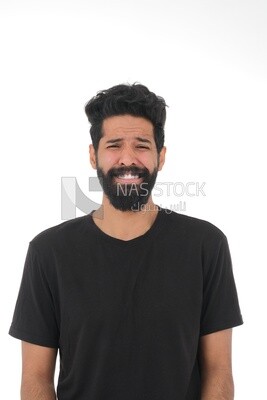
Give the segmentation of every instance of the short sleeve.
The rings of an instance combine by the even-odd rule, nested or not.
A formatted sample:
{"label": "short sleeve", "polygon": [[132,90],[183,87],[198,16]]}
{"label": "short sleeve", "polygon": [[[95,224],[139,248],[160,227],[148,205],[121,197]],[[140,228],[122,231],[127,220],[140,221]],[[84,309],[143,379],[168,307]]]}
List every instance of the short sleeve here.
{"label": "short sleeve", "polygon": [[47,278],[45,274],[41,257],[34,247],[33,243],[30,241],[25,261],[22,279],[14,312],[12,323],[9,332],[10,335],[18,339],[42,346],[52,347],[57,348],[59,339],[59,331],[56,318],[52,295]]}
{"label": "short sleeve", "polygon": [[230,328],[243,324],[243,320],[240,310],[237,292],[233,273],[231,257],[227,239],[224,235],[213,252],[213,256],[209,258],[209,263],[204,270],[203,295],[200,335],[203,335]]}

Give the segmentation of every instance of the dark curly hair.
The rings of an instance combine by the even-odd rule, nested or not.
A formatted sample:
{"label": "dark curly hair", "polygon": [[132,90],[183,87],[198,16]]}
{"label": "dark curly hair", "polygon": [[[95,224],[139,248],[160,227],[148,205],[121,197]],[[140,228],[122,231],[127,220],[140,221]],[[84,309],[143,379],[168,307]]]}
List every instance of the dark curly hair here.
{"label": "dark curly hair", "polygon": [[148,119],[153,124],[154,130],[154,137],[158,153],[160,152],[164,144],[164,127],[166,119],[166,108],[167,106],[164,99],[152,92],[145,86],[138,83],[131,84],[122,84],[114,86],[106,90],[100,91],[85,106],[85,112],[91,125],[90,133],[93,145],[97,152],[99,143],[102,136],[102,125],[104,119],[112,116],[129,114],[133,116],[142,117]]}

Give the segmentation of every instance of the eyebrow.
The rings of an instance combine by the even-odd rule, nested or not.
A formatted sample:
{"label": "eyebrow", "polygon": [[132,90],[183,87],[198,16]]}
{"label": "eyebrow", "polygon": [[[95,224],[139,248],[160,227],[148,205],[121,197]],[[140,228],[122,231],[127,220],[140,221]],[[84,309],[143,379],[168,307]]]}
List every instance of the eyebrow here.
{"label": "eyebrow", "polygon": [[[150,143],[152,142],[148,139],[140,137],[135,137],[134,139],[141,142],[146,143],[152,144]],[[121,142],[125,139],[121,138],[117,138],[115,139],[111,139],[105,142],[108,143],[116,143]]]}

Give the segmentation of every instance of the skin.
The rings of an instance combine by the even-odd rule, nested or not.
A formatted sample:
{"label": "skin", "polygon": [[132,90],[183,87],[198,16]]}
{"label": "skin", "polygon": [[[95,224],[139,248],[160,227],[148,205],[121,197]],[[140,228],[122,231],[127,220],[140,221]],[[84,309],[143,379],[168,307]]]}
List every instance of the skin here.
{"label": "skin", "polygon": [[226,329],[211,334],[205,335],[200,338],[199,349],[200,354],[201,376],[201,400],[234,400],[234,385],[232,371],[231,353],[232,345],[232,329]]}
{"label": "skin", "polygon": [[[109,117],[103,122],[103,136],[100,141],[97,155],[93,146],[89,145],[90,162],[93,168],[96,169],[96,160],[105,173],[111,168],[115,167],[135,165],[139,167],[146,167],[151,173],[156,166],[160,172],[164,164],[166,150],[165,146],[158,155],[153,133],[153,127],[150,121],[145,119],[128,115]],[[234,400],[234,387],[232,374],[231,357],[232,330],[228,329],[202,336],[199,342],[199,357],[201,369],[201,400]],[[55,400],[54,375],[57,349],[39,346],[22,341],[22,375],[21,400]],[[103,194],[102,206],[93,215],[94,221],[101,230],[109,235],[122,240],[130,240],[143,234],[152,226],[158,212],[150,195],[147,211],[141,212],[134,212],[130,211],[124,212],[117,210],[110,204],[108,198]]]}
{"label": "skin", "polygon": [[21,400],[56,400],[56,395],[54,385],[54,376],[57,353],[58,349],[40,346],[22,341],[22,371],[21,394]]}

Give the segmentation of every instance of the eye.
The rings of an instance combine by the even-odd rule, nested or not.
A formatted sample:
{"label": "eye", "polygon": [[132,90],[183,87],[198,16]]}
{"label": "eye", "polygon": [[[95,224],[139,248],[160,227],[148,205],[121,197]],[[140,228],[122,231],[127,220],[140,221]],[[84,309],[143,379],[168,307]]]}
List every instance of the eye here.
{"label": "eye", "polygon": [[107,146],[107,148],[117,148],[120,146],[117,144],[114,144]]}
{"label": "eye", "polygon": [[135,147],[139,148],[144,149],[149,149],[149,147],[144,145],[138,145]]}

